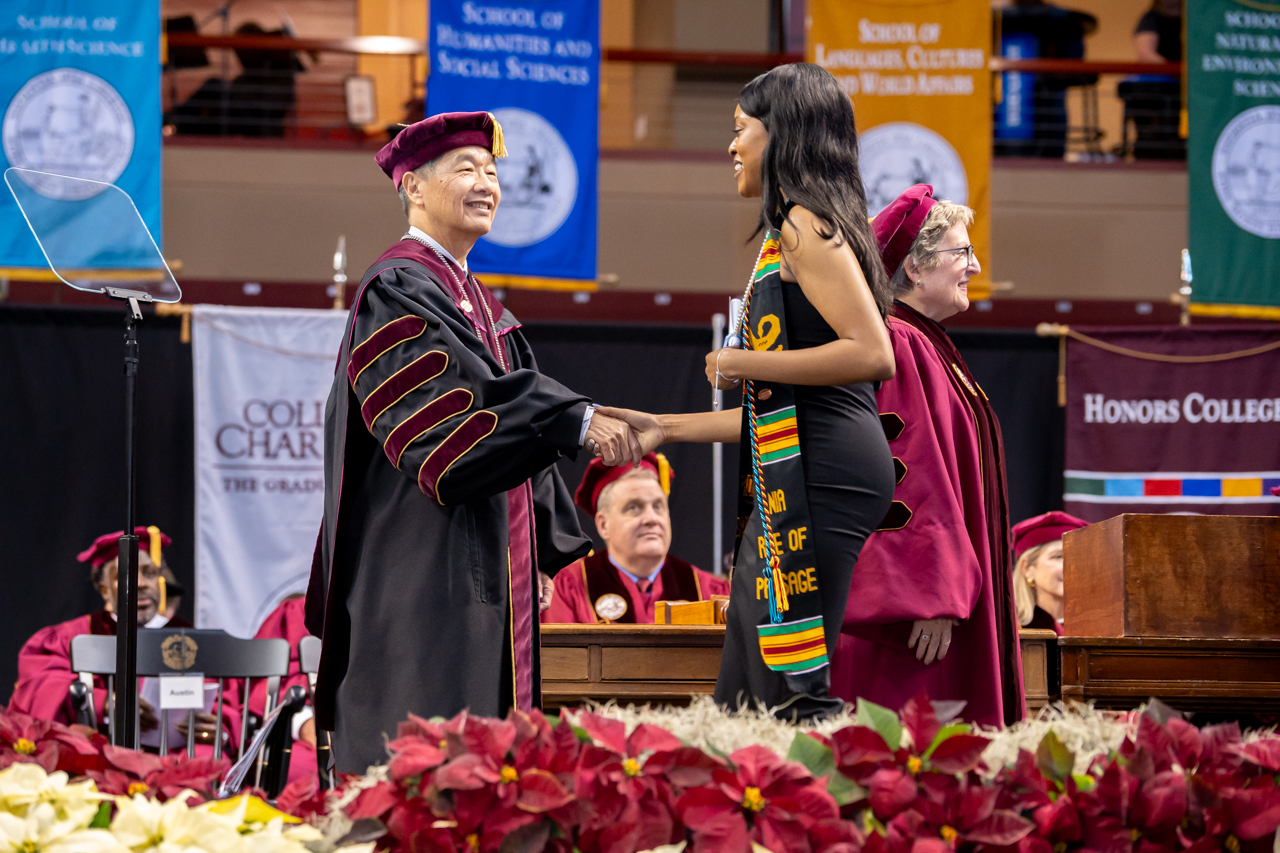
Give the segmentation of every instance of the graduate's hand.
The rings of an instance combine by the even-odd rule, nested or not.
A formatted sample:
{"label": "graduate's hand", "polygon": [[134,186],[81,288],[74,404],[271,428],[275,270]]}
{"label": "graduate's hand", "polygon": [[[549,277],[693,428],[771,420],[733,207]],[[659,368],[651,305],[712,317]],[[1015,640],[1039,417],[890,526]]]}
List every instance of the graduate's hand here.
{"label": "graduate's hand", "polygon": [[152,705],[144,699],[138,697],[139,711],[140,730],[144,732],[155,730],[158,726],[158,718]]}
{"label": "graduate's hand", "polygon": [[940,661],[947,655],[951,642],[953,625],[957,624],[956,620],[944,618],[929,620],[918,620],[913,623],[912,631],[907,644],[908,649],[915,648],[916,658],[928,666],[936,660]]}
{"label": "graduate's hand", "polygon": [[305,721],[299,728],[299,739],[313,746],[317,744],[315,722],[314,717]]}
{"label": "graduate's hand", "polygon": [[584,440],[584,445],[608,465],[615,466],[629,463],[637,467],[644,455],[639,439],[626,422],[597,409],[592,418]]}
{"label": "graduate's hand", "polygon": [[[203,743],[212,744],[215,736],[217,720],[213,714],[198,711],[195,715],[195,742],[199,744]],[[180,736],[185,740],[187,736],[187,719],[185,715],[177,722],[176,728]]]}
{"label": "graduate's hand", "polygon": [[728,390],[738,386],[742,378],[738,371],[741,366],[740,362],[748,353],[741,349],[725,347],[708,353],[706,357],[706,375],[709,383],[719,390]]}
{"label": "graduate's hand", "polygon": [[540,571],[538,575],[539,583],[539,608],[540,612],[546,612],[550,607],[552,603],[554,591],[554,581],[550,576]]}
{"label": "graduate's hand", "polygon": [[634,430],[638,437],[641,446],[642,456],[651,452],[666,441],[666,436],[657,416],[650,414],[628,409],[603,406],[597,409],[597,415],[602,414],[624,421]]}

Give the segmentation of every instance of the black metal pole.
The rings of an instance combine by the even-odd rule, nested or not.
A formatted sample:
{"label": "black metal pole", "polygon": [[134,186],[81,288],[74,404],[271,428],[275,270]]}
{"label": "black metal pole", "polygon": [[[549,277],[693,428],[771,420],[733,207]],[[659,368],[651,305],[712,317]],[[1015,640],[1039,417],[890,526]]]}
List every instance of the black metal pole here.
{"label": "black metal pole", "polygon": [[126,497],[126,519],[124,535],[120,536],[117,578],[117,641],[115,723],[116,746],[137,749],[134,721],[138,710],[137,652],[137,629],[139,538],[135,533],[135,426],[138,353],[137,324],[143,319],[137,299],[130,296],[127,300],[124,370]]}

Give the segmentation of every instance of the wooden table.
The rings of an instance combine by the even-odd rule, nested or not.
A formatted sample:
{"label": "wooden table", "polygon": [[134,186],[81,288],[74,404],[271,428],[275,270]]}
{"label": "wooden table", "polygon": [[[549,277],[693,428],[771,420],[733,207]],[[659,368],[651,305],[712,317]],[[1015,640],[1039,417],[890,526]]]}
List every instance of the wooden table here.
{"label": "wooden table", "polygon": [[1019,634],[1025,696],[1028,711],[1033,713],[1043,707],[1050,701],[1058,698],[1059,687],[1057,674],[1058,636],[1054,630],[1021,628]]}
{"label": "wooden table", "polygon": [[[542,624],[542,689],[544,706],[550,708],[577,705],[589,700],[642,704],[686,705],[692,695],[712,695],[719,670],[725,629],[723,625],[644,625]],[[1057,652],[1055,632],[1025,629],[1020,632],[1024,679],[1029,710],[1037,710],[1057,694],[1050,663]]]}
{"label": "wooden table", "polygon": [[544,708],[581,704],[586,700],[606,701],[612,698],[623,704],[687,705],[692,695],[712,695],[720,666],[725,630],[724,625],[674,625],[542,624],[542,691]]}
{"label": "wooden table", "polygon": [[1065,637],[1061,639],[1063,699],[1092,700],[1100,707],[1129,709],[1153,696],[1182,711],[1280,712],[1280,640],[1123,637]]}

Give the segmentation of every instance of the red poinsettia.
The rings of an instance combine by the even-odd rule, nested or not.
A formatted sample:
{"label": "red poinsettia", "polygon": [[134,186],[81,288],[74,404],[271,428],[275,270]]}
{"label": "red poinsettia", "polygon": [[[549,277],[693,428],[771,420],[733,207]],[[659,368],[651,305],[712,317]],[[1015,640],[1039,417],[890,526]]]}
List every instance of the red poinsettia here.
{"label": "red poinsettia", "polygon": [[196,757],[191,759],[184,754],[161,756],[105,744],[102,749],[102,755],[108,766],[100,770],[91,770],[86,774],[95,781],[99,790],[106,793],[131,796],[139,792],[164,801],[187,789],[212,797],[219,781],[230,764],[229,758]]}
{"label": "red poinsettia", "polygon": [[816,781],[801,764],[784,760],[764,746],[751,746],[736,751],[729,756],[729,767],[714,771],[711,784],[687,790],[675,803],[675,811],[685,825],[693,831],[694,852],[713,851],[731,853],[749,852],[753,840],[771,850],[805,853],[824,843],[827,837],[826,831],[816,837],[811,833],[820,824],[839,820],[838,806],[822,781]]}
{"label": "red poinsettia", "polygon": [[101,744],[106,740],[92,730],[81,726],[69,727],[52,721],[33,718],[25,714],[0,708],[0,770],[14,763],[36,763],[49,772],[62,770],[74,775],[81,775],[88,769],[99,766],[98,756]]}

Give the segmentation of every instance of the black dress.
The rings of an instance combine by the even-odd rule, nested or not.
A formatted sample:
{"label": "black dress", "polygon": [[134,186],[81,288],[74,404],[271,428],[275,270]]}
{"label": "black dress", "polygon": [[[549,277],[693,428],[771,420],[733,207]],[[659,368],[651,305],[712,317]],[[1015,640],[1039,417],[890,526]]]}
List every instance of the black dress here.
{"label": "black dress", "polygon": [[[883,519],[891,503],[895,481],[893,461],[880,421],[875,396],[875,383],[866,382],[837,386],[795,386],[797,427],[815,545],[818,585],[824,592],[822,612],[828,659],[835,653],[856,561],[867,537]],[[715,693],[716,702],[736,707],[750,696],[777,710],[779,717],[807,719],[839,712],[844,700],[829,696],[830,666],[806,677],[803,692],[797,694],[795,680],[765,666],[756,638],[756,625],[768,622],[768,603],[756,597],[755,580],[749,572],[734,570],[724,655]],[[839,337],[807,298],[798,283],[783,281],[785,326],[790,349],[810,348],[835,341]]]}

